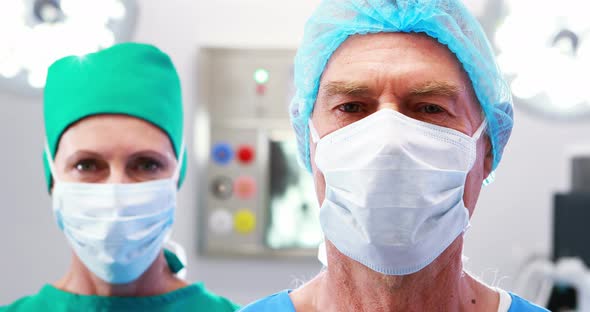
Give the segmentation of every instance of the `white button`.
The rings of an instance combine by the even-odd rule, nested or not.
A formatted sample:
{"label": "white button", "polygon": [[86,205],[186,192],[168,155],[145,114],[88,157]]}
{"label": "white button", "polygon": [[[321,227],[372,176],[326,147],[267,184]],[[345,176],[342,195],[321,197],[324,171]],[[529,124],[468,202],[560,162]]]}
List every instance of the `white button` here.
{"label": "white button", "polygon": [[222,209],[217,209],[211,213],[209,219],[209,227],[210,231],[214,233],[219,235],[223,235],[231,233],[233,229],[233,218],[231,213],[226,210]]}

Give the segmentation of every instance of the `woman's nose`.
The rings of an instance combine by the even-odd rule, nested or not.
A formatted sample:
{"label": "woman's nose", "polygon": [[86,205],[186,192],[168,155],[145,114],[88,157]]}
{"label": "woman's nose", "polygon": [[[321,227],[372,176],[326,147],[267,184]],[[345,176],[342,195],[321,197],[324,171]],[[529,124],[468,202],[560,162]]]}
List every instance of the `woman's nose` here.
{"label": "woman's nose", "polygon": [[121,165],[111,165],[109,175],[106,180],[105,183],[116,184],[123,184],[134,183],[135,181],[129,175],[126,170],[125,166]]}

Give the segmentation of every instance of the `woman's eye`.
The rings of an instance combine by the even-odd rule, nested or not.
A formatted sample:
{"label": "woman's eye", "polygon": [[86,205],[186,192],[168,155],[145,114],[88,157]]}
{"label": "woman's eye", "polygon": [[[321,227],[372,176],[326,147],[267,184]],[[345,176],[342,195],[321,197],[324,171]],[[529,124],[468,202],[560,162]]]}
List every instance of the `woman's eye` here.
{"label": "woman's eye", "polygon": [[444,112],[445,110],[438,105],[434,104],[426,104],[428,105],[424,105],[421,109],[421,112],[429,114],[436,114]]}
{"label": "woman's eye", "polygon": [[99,166],[98,165],[95,160],[82,160],[77,163],[76,162],[75,169],[78,171],[82,172],[86,172],[97,171]]}
{"label": "woman's eye", "polygon": [[140,171],[153,173],[159,171],[162,167],[161,163],[157,161],[149,159],[141,159],[137,161],[135,168]]}
{"label": "woman's eye", "polygon": [[361,112],[362,108],[361,104],[352,102],[353,103],[346,103],[339,106],[338,107],[339,110],[346,113],[356,113]]}

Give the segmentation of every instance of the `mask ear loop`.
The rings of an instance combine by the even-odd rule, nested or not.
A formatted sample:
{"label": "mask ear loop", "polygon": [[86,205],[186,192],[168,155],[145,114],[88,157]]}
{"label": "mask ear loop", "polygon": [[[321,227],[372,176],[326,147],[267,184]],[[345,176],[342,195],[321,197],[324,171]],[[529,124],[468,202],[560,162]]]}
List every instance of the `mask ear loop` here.
{"label": "mask ear loop", "polygon": [[187,254],[185,248],[179,243],[175,241],[171,238],[173,232],[169,231],[164,240],[164,244],[168,246],[172,253],[177,256],[179,261],[182,263],[183,267],[180,271],[174,274],[181,279],[186,280],[188,272],[187,266],[188,262]]}
{"label": "mask ear loop", "polygon": [[185,142],[183,138],[178,158],[178,162],[172,178],[177,184],[178,182],[183,165],[185,154]]}
{"label": "mask ear loop", "polygon": [[45,151],[46,159],[48,163],[51,175],[54,181],[54,183],[57,182],[56,171],[54,163],[54,159],[52,157],[47,141],[45,141],[44,146]]}
{"label": "mask ear loop", "polygon": [[[325,267],[329,266],[328,265],[328,261],[327,257],[326,244],[324,240],[318,247],[318,253],[317,257],[320,262]],[[309,129],[311,138],[313,143],[316,144],[320,141],[320,138],[318,133],[314,126],[312,121],[311,118],[308,121]]]}
{"label": "mask ear loop", "polygon": [[312,142],[317,144],[319,142],[320,138],[318,133],[313,124],[312,120],[310,119],[309,118],[308,122],[310,133],[311,139],[312,137]]}
{"label": "mask ear loop", "polygon": [[[476,142],[480,139],[481,135],[487,130],[487,119],[484,118],[483,122],[473,135],[472,138],[473,139],[475,143]],[[489,184],[493,181],[494,177],[494,172],[492,171],[488,177],[484,179],[483,183],[481,184],[485,186]],[[464,232],[467,230],[466,228]]]}
{"label": "mask ear loop", "polygon": [[472,137],[474,140],[475,141],[479,140],[479,139],[484,131],[487,129],[487,121],[485,118],[482,123],[473,135]]}
{"label": "mask ear loop", "polygon": [[326,249],[326,245],[325,240],[319,245],[318,249],[318,253],[317,257],[320,262],[325,267],[329,266],[328,265],[327,253]]}
{"label": "mask ear loop", "polygon": [[[184,280],[186,277],[188,272],[187,266],[188,262],[187,255],[186,251],[183,246],[178,243],[171,238],[172,234],[172,231],[168,231],[164,240],[164,244],[168,245],[174,251],[172,251],[178,258],[183,265],[183,269],[176,273],[175,275]],[[183,164],[185,155],[185,142],[183,138],[178,158],[178,162],[174,173],[172,179],[177,185],[179,179]]]}

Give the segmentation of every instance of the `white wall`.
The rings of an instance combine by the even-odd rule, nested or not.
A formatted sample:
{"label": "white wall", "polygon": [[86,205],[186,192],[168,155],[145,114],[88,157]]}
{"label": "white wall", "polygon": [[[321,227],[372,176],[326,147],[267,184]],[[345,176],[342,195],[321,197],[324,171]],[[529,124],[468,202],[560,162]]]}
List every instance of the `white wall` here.
{"label": "white wall", "polygon": [[[590,123],[564,123],[550,122],[517,110],[515,131],[495,183],[484,190],[473,220],[473,226],[468,232],[465,253],[469,258],[468,267],[487,282],[494,282],[492,271],[497,270],[499,277],[506,277],[499,285],[510,289],[521,261],[532,252],[549,253],[551,202],[552,193],[567,186],[567,167],[562,155],[568,144],[590,141],[584,134],[590,133]],[[43,284],[58,279],[68,266],[70,256],[66,241],[53,222],[50,201],[45,191],[41,159],[43,139],[42,97],[27,97],[0,91],[0,163],[1,167],[0,192],[0,306],[24,295],[36,292]],[[227,0],[205,1],[173,0],[140,0],[141,10],[135,40],[155,44],[171,55],[181,76],[187,123],[192,121],[196,98],[195,54],[199,45],[296,47],[302,33],[304,22],[319,0]],[[189,280],[202,280],[212,290],[242,303],[294,285],[294,281],[310,279],[320,267],[315,261],[228,260],[206,259],[196,255],[196,194],[198,178],[192,165],[181,193],[174,237],[189,250]]]}

